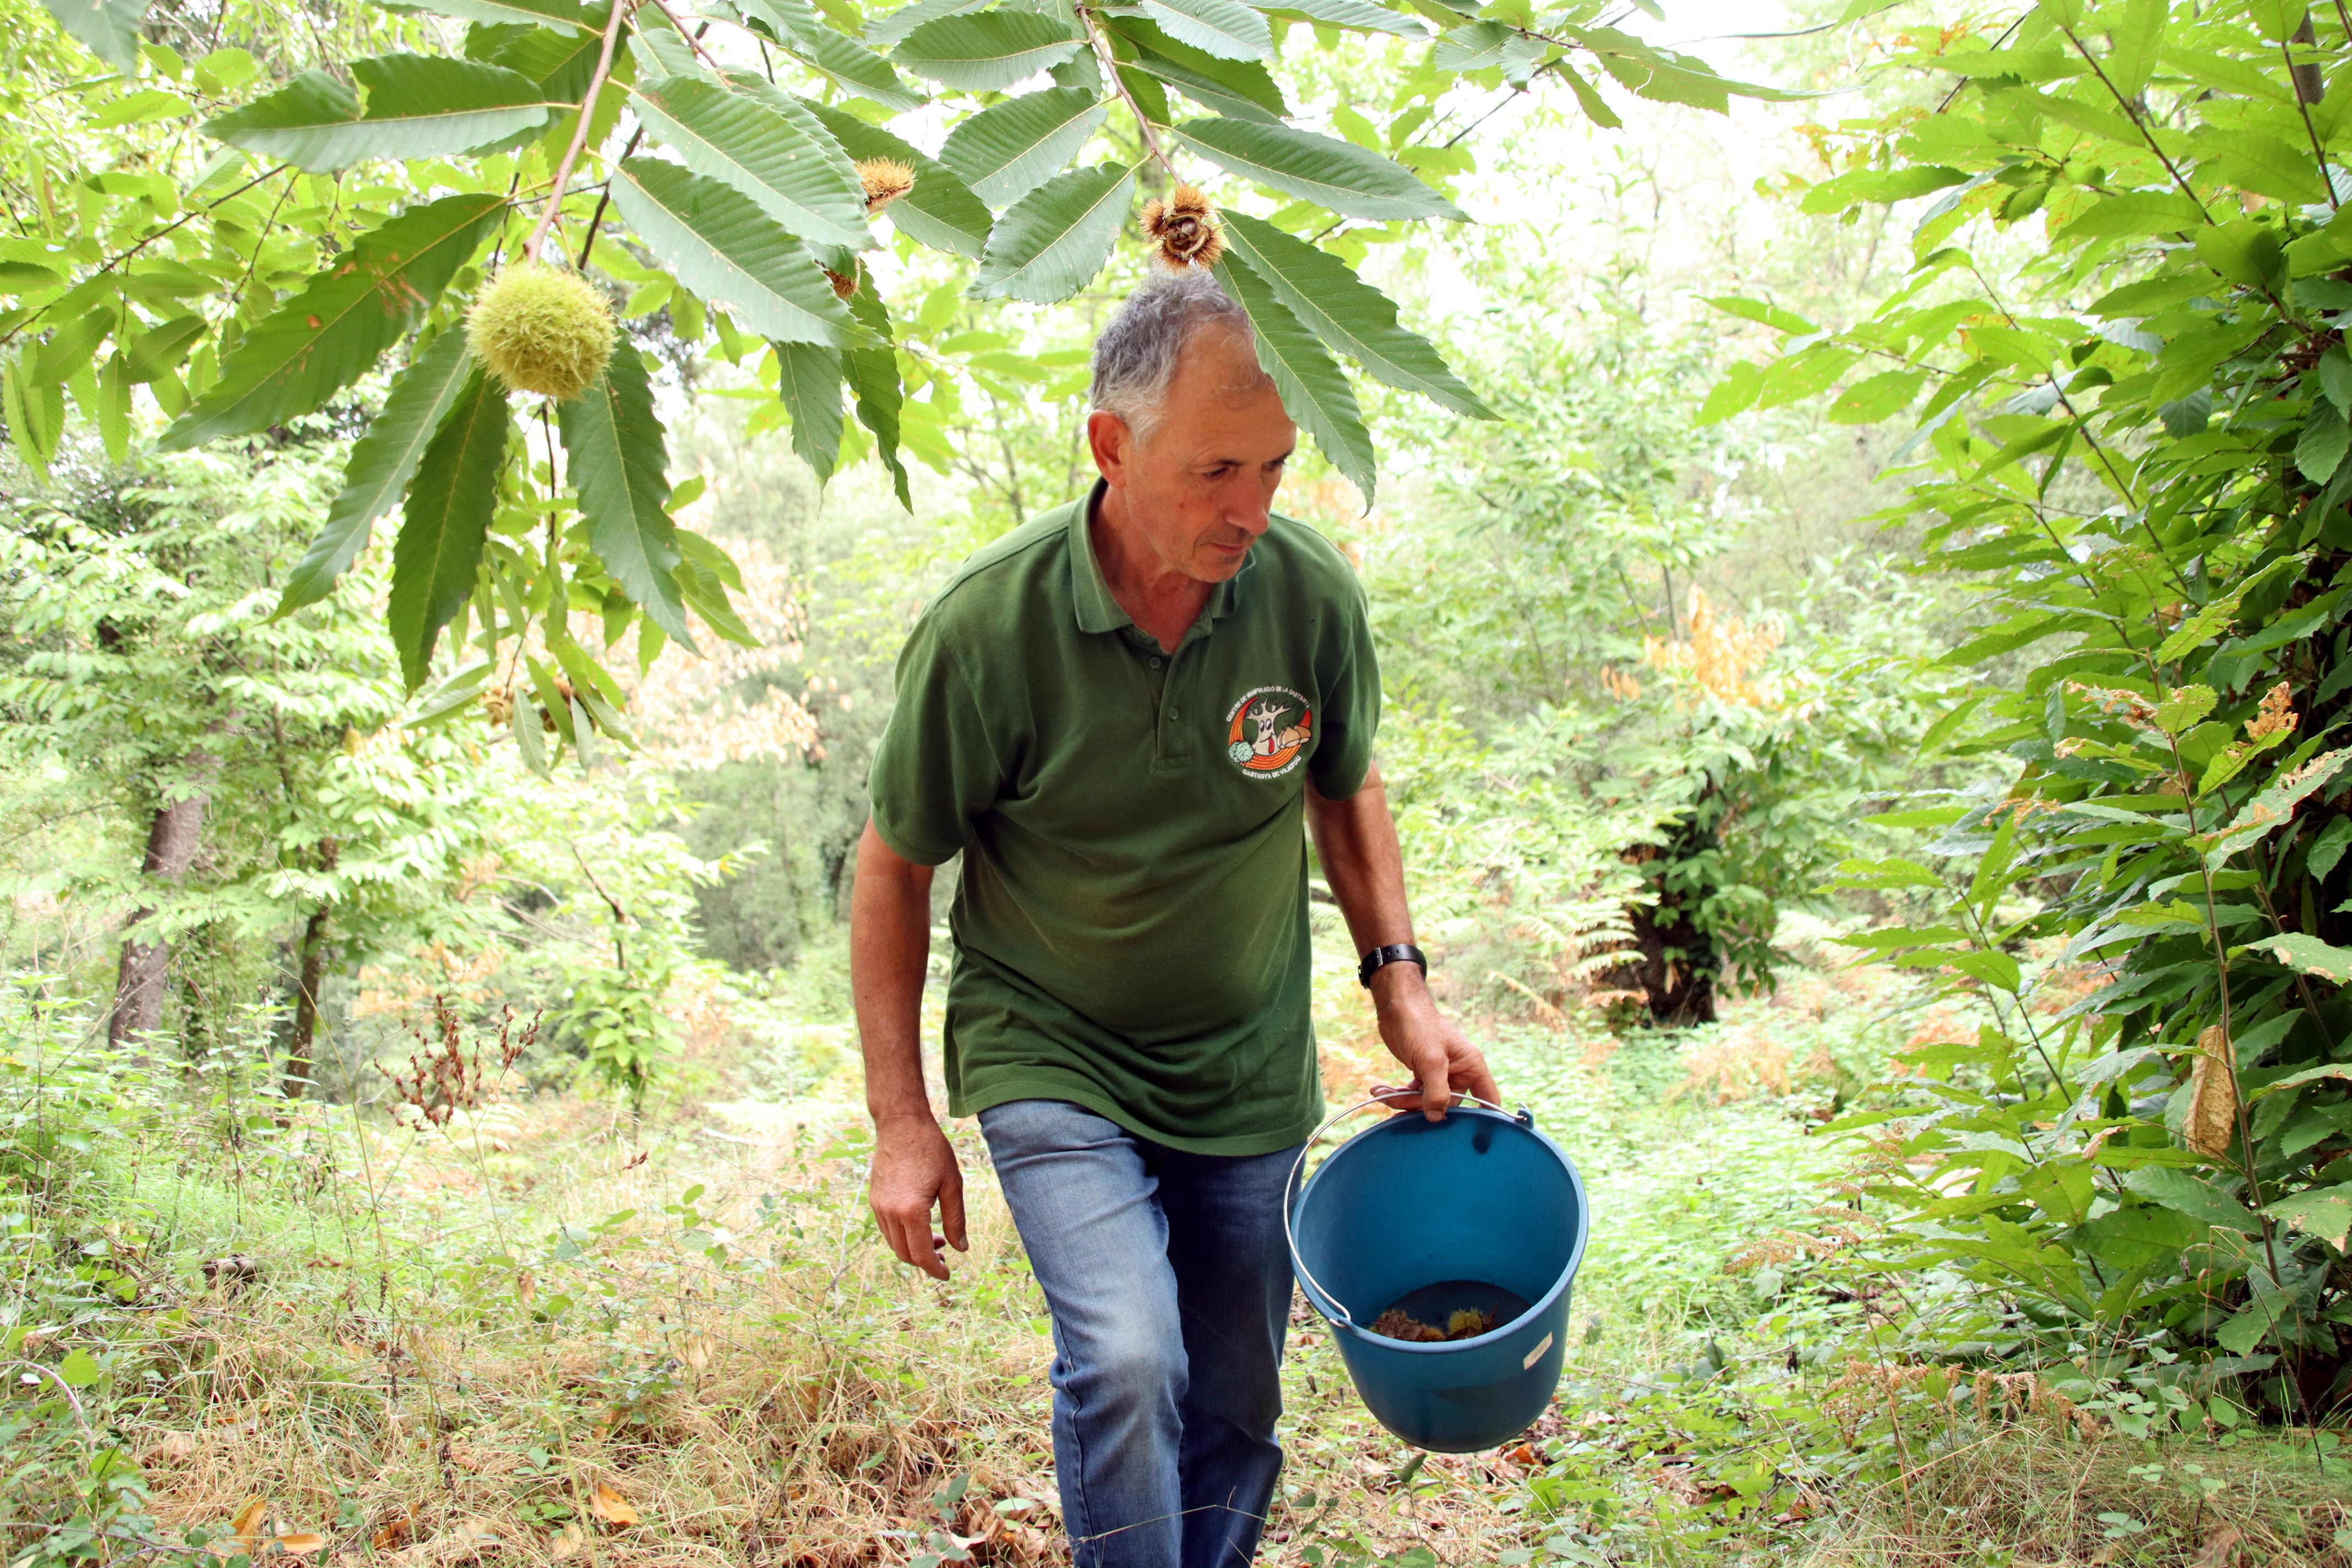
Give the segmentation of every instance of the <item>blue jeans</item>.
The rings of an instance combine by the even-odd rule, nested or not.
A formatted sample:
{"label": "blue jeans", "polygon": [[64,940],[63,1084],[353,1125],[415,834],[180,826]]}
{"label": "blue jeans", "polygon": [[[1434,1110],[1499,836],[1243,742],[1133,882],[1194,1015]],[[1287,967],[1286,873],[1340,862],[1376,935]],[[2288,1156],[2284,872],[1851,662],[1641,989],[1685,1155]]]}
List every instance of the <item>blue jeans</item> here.
{"label": "blue jeans", "polygon": [[1297,1149],[1260,1156],[1206,1156],[1161,1146],[1074,1103],[1036,1099],[1000,1104],[979,1117],[1005,1196],[1051,1310],[1057,1354],[1051,1372],[1055,1472],[1076,1568],[1245,1568],[1255,1550],[1283,1456],[1273,1432],[1281,1406],[1278,1368],[1294,1284],[1282,1219],[1285,1186]]}

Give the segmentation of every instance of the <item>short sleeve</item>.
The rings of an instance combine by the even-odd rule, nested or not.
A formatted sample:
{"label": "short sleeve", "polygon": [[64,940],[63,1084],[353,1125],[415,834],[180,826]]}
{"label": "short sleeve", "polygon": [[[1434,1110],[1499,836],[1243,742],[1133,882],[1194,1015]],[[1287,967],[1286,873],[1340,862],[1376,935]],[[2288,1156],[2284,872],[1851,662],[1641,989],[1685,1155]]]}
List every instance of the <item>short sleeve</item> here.
{"label": "short sleeve", "polygon": [[1309,774],[1317,793],[1328,799],[1344,800],[1356,795],[1370,769],[1381,714],[1381,679],[1363,591],[1350,575],[1335,634],[1328,638],[1321,655],[1330,665],[1322,674],[1323,722],[1321,735],[1309,762]]}
{"label": "short sleeve", "polygon": [[897,662],[895,706],[877,748],[869,780],[871,806],[876,831],[893,852],[917,864],[938,865],[956,856],[972,837],[971,823],[998,798],[1002,775],[972,686],[943,643],[936,615],[926,615],[909,637]]}

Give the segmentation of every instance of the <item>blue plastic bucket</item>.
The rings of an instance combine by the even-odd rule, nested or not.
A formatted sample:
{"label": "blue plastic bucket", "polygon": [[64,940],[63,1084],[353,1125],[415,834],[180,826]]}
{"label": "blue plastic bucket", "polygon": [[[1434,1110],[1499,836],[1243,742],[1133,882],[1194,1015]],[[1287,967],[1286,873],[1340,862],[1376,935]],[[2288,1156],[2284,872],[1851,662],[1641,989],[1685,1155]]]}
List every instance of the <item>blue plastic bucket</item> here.
{"label": "blue plastic bucket", "polygon": [[[1359,1394],[1381,1425],[1413,1446],[1439,1452],[1470,1452],[1496,1447],[1524,1430],[1542,1412],[1558,1384],[1567,1336],[1572,1281],[1587,1242],[1588,1215],[1581,1178],[1564,1151],[1533,1127],[1532,1115],[1461,1106],[1433,1123],[1418,1111],[1394,1115],[1345,1141],[1297,1190],[1287,1212],[1293,1267],[1310,1302],[1327,1319]],[[1488,1332],[1454,1342],[1417,1342],[1370,1332],[1370,1324],[1393,1305],[1441,1328],[1454,1308],[1481,1308],[1508,1318]]]}

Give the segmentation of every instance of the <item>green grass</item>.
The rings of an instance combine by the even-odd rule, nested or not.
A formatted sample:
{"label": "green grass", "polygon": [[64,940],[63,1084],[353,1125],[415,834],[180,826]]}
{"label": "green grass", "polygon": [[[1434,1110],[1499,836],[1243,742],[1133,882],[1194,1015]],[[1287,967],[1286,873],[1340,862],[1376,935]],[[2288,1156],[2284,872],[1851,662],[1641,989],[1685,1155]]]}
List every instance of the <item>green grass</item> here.
{"label": "green grass", "polygon": [[[148,1556],[217,1563],[222,1533],[257,1498],[257,1536],[322,1534],[330,1560],[413,1565],[486,1553],[511,1561],[903,1563],[950,1526],[986,1563],[1057,1562],[1047,1413],[1045,1313],[968,1123],[953,1132],[973,1182],[973,1248],[944,1287],[912,1275],[881,1249],[862,1204],[864,1121],[835,1035],[750,1005],[733,1035],[741,1062],[704,1064],[730,1087],[631,1129],[609,1104],[553,1096],[497,1101],[417,1131],[350,1109],[219,1102],[196,1113],[158,1093],[76,1111],[97,1135],[10,1169],[6,1354],[35,1373],[0,1402],[0,1536],[24,1568],[145,1544]],[[1286,1370],[1288,1466],[1268,1535],[1268,1563],[2199,1563],[2221,1530],[2236,1531],[2245,1561],[2338,1563],[2343,1464],[2275,1439],[2189,1434],[2146,1445],[2022,1395],[1977,1405],[1967,1379],[1876,1362],[1869,1346],[1887,1308],[1832,1245],[1853,1216],[1829,1179],[1851,1151],[1817,1131],[1832,1097],[1891,1042],[1875,999],[1816,988],[1703,1032],[1573,1038],[1502,1026],[1489,1031],[1498,1078],[1580,1163],[1594,1214],[1559,1399],[1525,1441],[1487,1456],[1421,1457],[1370,1421],[1320,1324],[1301,1310]]]}

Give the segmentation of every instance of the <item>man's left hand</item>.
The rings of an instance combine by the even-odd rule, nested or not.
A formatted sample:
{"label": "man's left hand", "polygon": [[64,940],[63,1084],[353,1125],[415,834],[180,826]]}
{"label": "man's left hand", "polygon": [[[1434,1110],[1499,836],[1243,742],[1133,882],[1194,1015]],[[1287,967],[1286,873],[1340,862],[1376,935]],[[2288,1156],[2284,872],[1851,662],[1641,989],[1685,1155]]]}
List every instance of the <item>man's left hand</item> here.
{"label": "man's left hand", "polygon": [[1402,1087],[1373,1086],[1371,1095],[1397,1110],[1421,1110],[1431,1121],[1441,1121],[1456,1096],[1466,1093],[1492,1103],[1500,1103],[1500,1092],[1480,1052],[1451,1020],[1439,1012],[1417,967],[1397,963],[1374,973],[1372,988],[1381,1035],[1391,1052],[1413,1075],[1414,1084]]}

